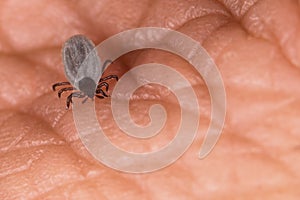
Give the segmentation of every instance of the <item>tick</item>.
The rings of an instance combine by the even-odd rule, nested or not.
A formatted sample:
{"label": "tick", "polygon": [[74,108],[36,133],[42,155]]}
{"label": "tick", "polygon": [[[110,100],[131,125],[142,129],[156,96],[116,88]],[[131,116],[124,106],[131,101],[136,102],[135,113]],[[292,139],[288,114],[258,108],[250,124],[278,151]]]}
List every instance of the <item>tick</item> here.
{"label": "tick", "polygon": [[[85,103],[88,98],[93,99],[94,96],[101,99],[105,98],[110,96],[106,93],[109,88],[108,80],[113,79],[118,80],[118,76],[114,75],[111,75],[101,78],[97,84],[95,82],[92,78],[88,77],[82,78],[78,83],[78,89],[71,85],[73,85],[79,69],[81,65],[87,56],[92,56],[92,64],[96,64],[100,63],[99,59],[93,50],[95,47],[94,43],[86,37],[82,35],[75,35],[68,39],[65,43],[62,49],[62,54],[65,71],[65,73],[69,81],[55,83],[52,86],[53,91],[56,91],[57,87],[64,86],[58,90],[58,97],[60,98],[63,93],[67,91],[71,91],[71,94],[68,95],[66,101],[66,109],[69,109],[71,103],[73,103],[72,98],[74,97],[81,98],[85,98],[81,103]],[[107,64],[111,63],[111,60],[106,60],[101,68],[104,69]],[[88,55],[91,53],[93,55]]]}

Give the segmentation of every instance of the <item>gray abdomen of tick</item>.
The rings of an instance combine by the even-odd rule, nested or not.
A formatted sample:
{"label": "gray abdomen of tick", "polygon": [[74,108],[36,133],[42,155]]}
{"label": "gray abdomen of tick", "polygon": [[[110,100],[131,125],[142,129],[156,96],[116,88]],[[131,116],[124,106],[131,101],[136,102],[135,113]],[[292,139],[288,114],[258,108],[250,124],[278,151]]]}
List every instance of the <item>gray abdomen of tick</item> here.
{"label": "gray abdomen of tick", "polygon": [[79,89],[79,81],[85,78],[93,79],[96,84],[102,74],[102,70],[100,66],[100,59],[98,55],[97,50],[93,42],[86,37],[82,35],[75,35],[68,39],[65,43],[62,49],[62,55],[65,73],[68,80],[73,86]]}

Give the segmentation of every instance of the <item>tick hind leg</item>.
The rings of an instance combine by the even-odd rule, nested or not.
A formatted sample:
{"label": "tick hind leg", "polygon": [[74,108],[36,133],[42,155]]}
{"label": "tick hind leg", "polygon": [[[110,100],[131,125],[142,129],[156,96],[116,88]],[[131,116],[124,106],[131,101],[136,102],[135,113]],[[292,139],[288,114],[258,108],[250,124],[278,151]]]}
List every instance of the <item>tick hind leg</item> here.
{"label": "tick hind leg", "polygon": [[95,93],[95,97],[96,96],[100,94],[104,97],[102,98],[106,97],[109,97],[109,95],[108,95],[101,89],[97,89]]}
{"label": "tick hind leg", "polygon": [[104,99],[106,97],[99,95],[95,95],[96,97],[100,99]]}

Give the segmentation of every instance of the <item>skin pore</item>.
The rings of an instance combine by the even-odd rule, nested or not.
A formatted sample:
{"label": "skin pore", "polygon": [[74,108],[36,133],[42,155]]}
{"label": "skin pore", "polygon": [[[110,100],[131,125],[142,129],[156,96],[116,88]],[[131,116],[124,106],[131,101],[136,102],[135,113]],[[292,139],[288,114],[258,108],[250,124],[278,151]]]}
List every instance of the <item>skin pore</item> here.
{"label": "skin pore", "polygon": [[[131,0],[49,1],[11,1],[0,1],[0,126],[0,199],[136,199],[297,199],[300,195],[300,136],[299,131],[300,101],[300,3],[296,0],[184,0],[171,1]],[[61,56],[61,45],[71,36],[77,34],[87,35],[96,44],[115,34],[128,29],[149,26],[170,28],[185,34],[200,42],[214,60],[222,75],[227,95],[227,115],[223,133],[212,153],[202,161],[196,157],[209,124],[210,114],[210,98],[204,82],[186,62],[175,56],[162,51],[148,50],[133,52],[118,59],[105,73],[121,76],[131,68],[144,63],[155,62],[171,66],[184,75],[192,84],[199,101],[201,117],[199,129],[196,140],[184,155],[172,165],[156,172],[147,174],[127,174],[116,171],[96,162],[87,152],[78,138],[73,119],[72,112],[65,109],[65,94],[60,100],[51,89],[52,84],[59,81],[65,81]],[[131,101],[132,117],[135,122],[142,125],[149,123],[148,107],[157,101],[164,106],[170,117],[160,135],[148,141],[139,141],[124,136],[113,121],[111,114],[109,98],[96,101],[98,119],[112,142],[127,150],[138,152],[152,151],[168,143],[173,136],[178,125],[179,111],[175,97],[164,88],[154,85],[137,89]]]}

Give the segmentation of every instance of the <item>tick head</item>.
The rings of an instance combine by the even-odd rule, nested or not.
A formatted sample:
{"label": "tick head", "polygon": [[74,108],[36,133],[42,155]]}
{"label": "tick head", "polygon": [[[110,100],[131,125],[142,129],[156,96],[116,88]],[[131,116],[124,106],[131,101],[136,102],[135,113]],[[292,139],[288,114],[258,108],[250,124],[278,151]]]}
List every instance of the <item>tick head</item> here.
{"label": "tick head", "polygon": [[90,98],[93,98],[94,97],[96,88],[96,84],[93,79],[92,79],[88,77],[85,77],[79,81],[79,90],[83,92],[85,94]]}

